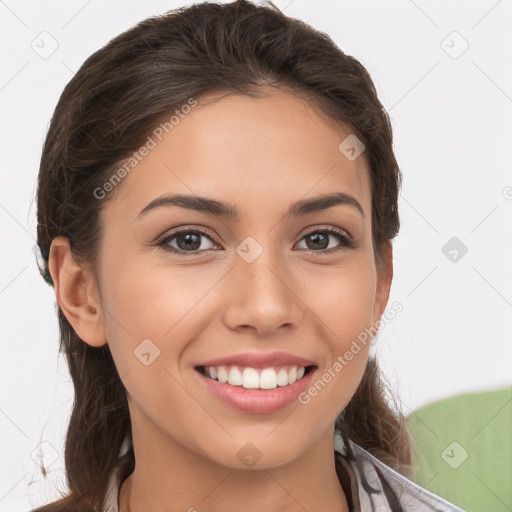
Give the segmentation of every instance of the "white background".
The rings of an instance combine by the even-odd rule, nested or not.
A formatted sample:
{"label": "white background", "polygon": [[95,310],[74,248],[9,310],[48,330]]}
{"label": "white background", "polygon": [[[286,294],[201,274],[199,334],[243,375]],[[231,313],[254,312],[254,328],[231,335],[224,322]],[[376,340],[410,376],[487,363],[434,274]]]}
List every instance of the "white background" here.
{"label": "white background", "polygon": [[[395,273],[389,305],[399,300],[405,309],[378,334],[377,349],[380,364],[400,398],[405,413],[434,400],[460,393],[495,389],[512,384],[512,326],[512,174],[511,170],[512,76],[510,65],[512,61],[511,1],[482,0],[469,2],[404,0],[339,2],[335,1],[277,0],[275,4],[290,16],[299,18],[328,33],[343,50],[355,56],[366,66],[393,121],[396,155],[405,178],[400,200],[401,232],[394,243]],[[41,148],[53,109],[65,85],[87,57],[119,33],[148,16],[190,3],[171,1],[127,1],[69,0],[39,2],[0,0],[2,63],[0,68],[1,150],[0,219],[1,240],[0,297],[1,352],[0,357],[0,511],[19,512],[58,497],[57,488],[64,490],[62,446],[73,391],[62,358],[57,357],[58,331],[53,290],[39,277],[33,252],[36,232],[35,187]],[[30,47],[44,30],[58,42],[58,49],[45,60]],[[457,237],[469,251],[455,263],[442,253],[442,248],[452,237]],[[42,441],[46,465],[56,458],[45,481],[32,457]]]}

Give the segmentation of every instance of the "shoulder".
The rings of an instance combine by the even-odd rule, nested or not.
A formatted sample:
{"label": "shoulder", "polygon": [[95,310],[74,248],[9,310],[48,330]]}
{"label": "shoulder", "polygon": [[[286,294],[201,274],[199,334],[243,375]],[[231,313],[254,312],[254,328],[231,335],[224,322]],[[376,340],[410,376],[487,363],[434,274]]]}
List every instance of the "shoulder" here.
{"label": "shoulder", "polygon": [[340,434],[336,431],[335,438],[335,450],[350,466],[353,471],[353,476],[357,481],[357,495],[355,511],[376,510],[384,512],[394,512],[401,509],[405,512],[464,512],[463,510],[416,484],[383,463],[360,446],[349,440],[350,450],[346,449]]}

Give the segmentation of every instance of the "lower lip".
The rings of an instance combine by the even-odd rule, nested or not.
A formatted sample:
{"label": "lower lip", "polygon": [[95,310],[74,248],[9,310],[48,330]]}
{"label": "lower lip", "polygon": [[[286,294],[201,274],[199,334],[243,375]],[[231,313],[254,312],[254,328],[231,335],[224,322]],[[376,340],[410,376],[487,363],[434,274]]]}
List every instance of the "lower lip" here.
{"label": "lower lip", "polygon": [[299,395],[307,388],[316,369],[314,367],[309,373],[293,384],[268,390],[254,389],[247,389],[242,386],[234,386],[211,379],[205,376],[198,371],[194,370],[207,390],[211,392],[215,397],[231,406],[243,411],[256,414],[265,414],[274,413],[284,408],[297,400]]}

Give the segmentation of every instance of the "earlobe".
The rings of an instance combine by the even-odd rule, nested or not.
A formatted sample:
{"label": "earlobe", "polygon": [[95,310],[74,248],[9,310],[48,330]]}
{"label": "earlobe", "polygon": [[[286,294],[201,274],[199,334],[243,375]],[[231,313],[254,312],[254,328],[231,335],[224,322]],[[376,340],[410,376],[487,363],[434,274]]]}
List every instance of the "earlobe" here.
{"label": "earlobe", "polygon": [[106,338],[100,318],[100,303],[97,297],[92,274],[84,269],[75,261],[67,238],[60,236],[52,240],[49,256],[48,266],[53,281],[57,302],[68,321],[80,338],[89,345],[98,347],[107,343]]}

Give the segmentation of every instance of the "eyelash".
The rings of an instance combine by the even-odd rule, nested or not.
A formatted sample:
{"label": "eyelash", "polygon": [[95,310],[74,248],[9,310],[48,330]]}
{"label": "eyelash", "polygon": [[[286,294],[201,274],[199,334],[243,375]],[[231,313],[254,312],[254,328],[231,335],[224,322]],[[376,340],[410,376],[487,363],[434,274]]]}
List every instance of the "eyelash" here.
{"label": "eyelash", "polygon": [[[326,249],[317,251],[304,249],[303,250],[309,254],[330,254],[337,251],[357,248],[355,241],[342,230],[335,228],[323,228],[316,228],[304,234],[300,241],[301,241],[308,236],[318,233],[326,233],[335,237],[342,245],[341,247]],[[217,244],[209,232],[200,228],[188,229],[182,229],[172,232],[157,240],[154,245],[166,251],[180,255],[191,254],[197,254],[206,250],[186,251],[181,250],[168,246],[169,242],[178,236],[184,234],[199,234],[204,236],[217,245]],[[209,250],[213,249],[205,249]]]}

